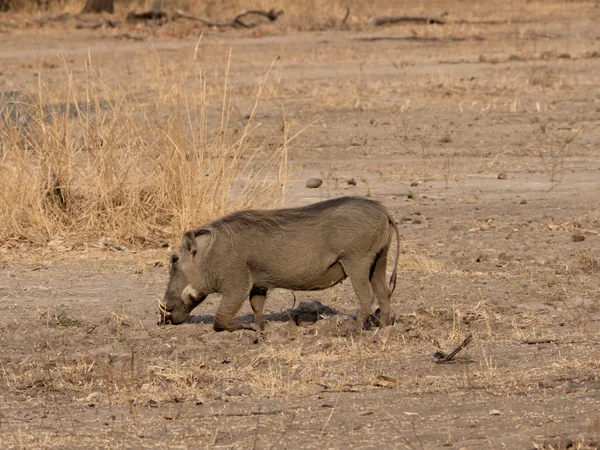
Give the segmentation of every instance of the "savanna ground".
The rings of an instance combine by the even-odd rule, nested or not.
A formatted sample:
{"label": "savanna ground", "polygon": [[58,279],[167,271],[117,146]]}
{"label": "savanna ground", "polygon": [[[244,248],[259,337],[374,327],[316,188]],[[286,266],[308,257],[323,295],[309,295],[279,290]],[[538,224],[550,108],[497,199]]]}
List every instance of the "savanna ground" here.
{"label": "savanna ground", "polygon": [[[31,21],[43,13],[0,15],[0,209],[0,431],[2,448],[580,448],[598,448],[600,440],[600,147],[600,9],[597,2],[508,2],[500,6],[477,2],[419,2],[399,12],[392,2],[373,2],[371,15],[450,12],[445,25],[406,24],[381,28],[368,25],[366,5],[340,26],[344,8],[321,10],[317,3],[297,2],[283,22],[247,30],[219,31],[180,21],[160,27],[123,24],[116,28],[76,29],[71,22],[38,24]],[[351,323],[356,300],[348,282],[319,293],[274,291],[267,300],[268,322],[265,332],[214,333],[210,321],[220,297],[209,297],[188,324],[157,327],[157,302],[166,287],[168,257],[183,229],[238,208],[300,205],[341,195],[363,195],[382,201],[397,218],[402,236],[399,284],[393,297],[396,325],[356,334]],[[435,364],[431,353],[456,347],[469,333],[474,339],[452,364]],[[315,176],[324,182],[318,189],[305,188],[305,181]],[[332,309],[311,315],[310,305],[317,301]]]}

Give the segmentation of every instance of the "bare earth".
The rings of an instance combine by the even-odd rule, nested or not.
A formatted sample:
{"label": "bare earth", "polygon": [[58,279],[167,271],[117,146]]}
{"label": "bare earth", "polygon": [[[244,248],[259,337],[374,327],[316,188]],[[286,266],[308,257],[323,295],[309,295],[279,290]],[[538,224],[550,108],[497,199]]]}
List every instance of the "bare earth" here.
{"label": "bare earth", "polygon": [[[230,77],[237,120],[243,121],[251,107],[257,83],[277,56],[258,112],[258,139],[278,133],[285,117],[295,132],[313,123],[293,141],[289,151],[292,173],[286,203],[290,207],[341,195],[364,195],[382,201],[397,218],[402,236],[399,282],[393,300],[397,323],[392,327],[354,333],[355,297],[348,282],[324,292],[304,293],[274,292],[267,301],[268,323],[265,332],[214,333],[211,322],[219,297],[210,297],[189,324],[157,327],[156,301],[166,289],[168,250],[159,246],[121,252],[55,240],[42,249],[8,241],[0,250],[0,448],[443,448],[598,448],[600,444],[600,11],[593,3],[572,2],[557,12],[500,23],[440,27],[417,25],[297,34],[266,28],[258,39],[247,32],[206,32],[199,48],[199,63],[209,78],[221,79],[232,48]],[[108,78],[119,75],[139,98],[165,87],[144,85],[145,74],[157,57],[176,76],[179,60],[193,58],[198,32],[178,39],[174,28],[141,41],[116,39],[113,30],[91,31],[49,26],[38,30],[1,28],[0,92],[33,90],[40,74],[47,85],[65,81],[60,53],[77,76],[90,56]],[[470,333],[474,339],[452,364],[435,364],[431,353],[454,349]],[[318,302],[332,309],[317,316],[298,302]],[[304,182],[313,176],[324,179],[320,189],[307,189]]]}

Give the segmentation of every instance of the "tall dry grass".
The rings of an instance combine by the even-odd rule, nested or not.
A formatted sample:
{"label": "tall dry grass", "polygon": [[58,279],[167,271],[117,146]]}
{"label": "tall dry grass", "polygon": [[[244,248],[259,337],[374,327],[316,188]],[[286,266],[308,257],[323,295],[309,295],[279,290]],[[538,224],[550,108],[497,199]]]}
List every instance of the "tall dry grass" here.
{"label": "tall dry grass", "polygon": [[[38,244],[60,237],[81,242],[106,237],[137,244],[153,244],[180,234],[184,230],[236,209],[277,205],[284,194],[289,139],[285,131],[275,140],[256,137],[254,131],[259,125],[254,120],[266,78],[257,86],[253,110],[245,122],[231,121],[232,99],[228,88],[227,73],[220,89],[209,90],[204,72],[191,62],[178,81],[169,80],[168,89],[159,89],[144,100],[128,92],[130,87],[106,83],[90,61],[86,65],[85,75],[77,78],[69,70],[65,86],[47,86],[40,77],[36,92],[32,94],[15,93],[0,100],[0,243],[9,239],[24,240]],[[151,75],[155,85],[164,86],[167,80],[159,66]],[[213,98],[218,90],[219,100]]]}

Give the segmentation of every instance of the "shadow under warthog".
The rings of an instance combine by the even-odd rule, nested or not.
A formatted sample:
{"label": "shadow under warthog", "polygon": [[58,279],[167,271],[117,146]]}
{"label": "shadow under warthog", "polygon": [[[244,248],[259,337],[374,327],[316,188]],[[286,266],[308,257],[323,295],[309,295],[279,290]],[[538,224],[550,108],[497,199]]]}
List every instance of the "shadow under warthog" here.
{"label": "shadow under warthog", "polygon": [[[286,322],[291,321],[298,325],[307,325],[312,324],[322,319],[333,316],[346,317],[350,317],[356,319],[355,315],[340,312],[321,303],[319,300],[307,302],[301,301],[296,308],[290,308],[284,311],[265,314],[264,319],[268,322]],[[191,323],[214,324],[214,315],[191,315],[184,323]],[[379,326],[379,309],[369,317],[369,325],[375,326]],[[239,316],[235,319],[243,322],[252,322],[253,316],[250,314]]]}

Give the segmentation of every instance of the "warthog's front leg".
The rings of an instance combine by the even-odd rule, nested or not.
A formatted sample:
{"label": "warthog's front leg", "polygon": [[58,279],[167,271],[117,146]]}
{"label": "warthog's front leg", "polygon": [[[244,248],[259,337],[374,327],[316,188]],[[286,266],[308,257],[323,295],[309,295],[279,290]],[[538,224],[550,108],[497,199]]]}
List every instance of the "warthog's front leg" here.
{"label": "warthog's front leg", "polygon": [[215,315],[215,321],[213,327],[215,331],[234,331],[244,329],[257,331],[261,331],[260,327],[255,323],[249,323],[233,320],[235,316],[240,309],[244,302],[248,297],[250,293],[250,289],[237,286],[228,286],[222,289],[222,298]]}
{"label": "warthog's front leg", "polygon": [[250,302],[253,312],[253,322],[262,330],[264,330],[264,324],[263,311],[267,293],[267,289],[255,286],[254,285],[250,293]]}

